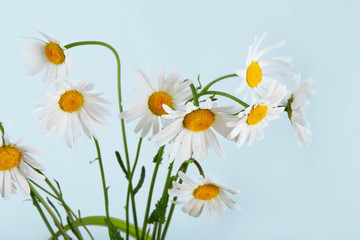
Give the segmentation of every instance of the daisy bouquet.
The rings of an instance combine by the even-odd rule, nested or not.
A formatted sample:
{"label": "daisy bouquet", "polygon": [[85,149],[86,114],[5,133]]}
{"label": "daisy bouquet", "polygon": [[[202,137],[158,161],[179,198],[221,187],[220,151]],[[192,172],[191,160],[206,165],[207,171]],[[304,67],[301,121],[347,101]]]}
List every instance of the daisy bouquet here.
{"label": "daisy bouquet", "polygon": [[[260,50],[265,34],[248,46],[248,54],[243,68],[210,81],[204,87],[200,80],[183,79],[176,70],[167,75],[162,67],[157,74],[150,70],[146,73],[138,70],[137,75],[140,85],[135,90],[139,97],[129,101],[122,101],[121,90],[120,59],[116,50],[108,44],[100,41],[82,41],[63,45],[57,40],[41,32],[43,38],[26,43],[24,47],[32,56],[27,65],[29,76],[44,71],[43,81],[47,85],[54,85],[56,90],[47,94],[46,99],[39,102],[37,110],[39,114],[37,120],[48,134],[55,132],[57,141],[63,137],[67,146],[80,145],[81,131],[95,143],[103,190],[105,206],[105,215],[84,217],[73,211],[65,201],[59,183],[46,177],[43,166],[34,159],[33,154],[39,152],[35,148],[23,145],[22,140],[16,141],[10,140],[10,130],[7,124],[0,123],[1,136],[0,155],[0,191],[3,198],[9,199],[18,187],[30,197],[49,231],[50,239],[75,239],[94,238],[87,226],[92,225],[105,226],[108,230],[109,239],[165,239],[176,204],[182,204],[181,210],[193,217],[198,217],[203,211],[207,222],[211,221],[213,211],[222,216],[226,205],[229,209],[239,209],[237,202],[229,196],[238,192],[213,181],[210,174],[204,172],[202,160],[207,158],[209,148],[220,158],[224,158],[225,154],[218,138],[224,138],[239,147],[246,142],[250,145],[256,140],[260,140],[264,137],[263,128],[286,111],[300,144],[306,146],[310,144],[310,129],[305,117],[304,108],[310,97],[311,79],[300,81],[300,75],[288,71],[293,67],[292,58],[287,56],[265,58],[266,54],[282,46],[283,41]],[[114,54],[117,65],[117,81],[119,113],[124,149],[124,157],[118,152],[114,152],[127,181],[127,185],[124,220],[110,215],[108,191],[99,142],[99,130],[109,122],[110,113],[105,106],[110,103],[94,90],[94,85],[85,79],[75,83],[67,80],[70,70],[70,52],[72,48],[87,45],[98,45],[106,48]],[[135,194],[142,188],[145,177],[145,167],[141,168],[140,180],[135,184],[133,178],[139,159],[143,139],[159,148],[153,159],[155,165],[150,183],[147,202],[142,222],[138,217]],[[131,161],[125,132],[126,122],[137,121],[134,132],[140,136],[135,158]],[[160,199],[153,207],[152,202],[157,174],[165,174],[166,179]],[[239,84],[234,93],[213,88],[219,83],[229,79],[233,79]],[[196,181],[186,173],[189,166],[198,169],[200,179]],[[297,80],[298,86],[291,93],[286,87],[284,83],[292,79]],[[160,163],[168,164],[168,173],[158,172]],[[66,216],[61,216],[54,203],[60,204]],[[220,99],[226,98],[234,104],[224,106]],[[166,144],[169,150],[165,151]]]}

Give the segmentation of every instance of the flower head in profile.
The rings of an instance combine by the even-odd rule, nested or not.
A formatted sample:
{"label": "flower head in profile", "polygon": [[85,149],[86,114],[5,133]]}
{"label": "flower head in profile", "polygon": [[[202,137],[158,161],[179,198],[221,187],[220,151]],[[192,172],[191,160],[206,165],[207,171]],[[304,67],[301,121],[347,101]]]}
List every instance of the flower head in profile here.
{"label": "flower head in profile", "polygon": [[289,119],[290,119],[294,132],[298,139],[300,144],[304,146],[309,146],[311,141],[311,133],[308,122],[306,120],[304,111],[304,107],[309,101],[311,95],[310,88],[313,82],[312,79],[307,79],[309,80],[304,81],[298,85],[285,104],[287,107],[286,111],[288,112]]}
{"label": "flower head in profile", "polygon": [[159,132],[161,121],[163,126],[168,124],[163,116],[167,114],[163,107],[163,103],[171,109],[177,109],[179,104],[183,103],[191,97],[191,90],[185,90],[191,83],[191,81],[181,81],[178,72],[173,72],[165,78],[163,69],[161,69],[157,80],[153,71],[149,70],[148,78],[140,71],[136,73],[143,88],[135,88],[136,92],[140,95],[140,99],[125,103],[123,105],[133,105],[132,109],[125,111],[120,114],[120,118],[125,118],[128,122],[140,118],[140,119],[135,128],[135,132],[141,131],[141,137],[145,137],[152,127],[153,135]]}
{"label": "flower head in profile", "polygon": [[278,118],[281,112],[283,112],[285,107],[279,107],[278,105],[287,93],[285,86],[273,81],[264,97],[257,103],[248,107],[237,115],[237,120],[232,121],[228,122],[228,126],[232,128],[231,132],[228,136],[229,139],[237,138],[237,146],[241,146],[248,138],[248,144],[251,145],[256,137],[256,139],[261,140],[263,137],[263,128],[267,125],[269,121]]}
{"label": "flower head in profile", "polygon": [[216,102],[214,102],[210,99],[207,99],[202,105],[201,107],[197,107],[191,102],[187,103],[185,111],[176,111],[164,105],[164,110],[169,114],[164,116],[164,118],[173,119],[173,122],[163,129],[157,134],[152,137],[150,141],[158,142],[161,144],[165,144],[173,140],[174,141],[170,155],[169,160],[173,161],[180,150],[180,161],[182,162],[189,159],[193,154],[195,158],[205,159],[207,156],[207,148],[212,148],[219,157],[224,157],[224,152],[213,130],[226,137],[230,130],[225,124],[232,118],[230,114],[234,107],[216,107]]}
{"label": "flower head in profile", "polygon": [[186,201],[174,202],[178,204],[185,203],[182,208],[182,211],[194,217],[198,217],[204,209],[206,219],[209,224],[212,218],[212,211],[214,211],[223,218],[224,207],[223,204],[227,206],[232,209],[240,209],[240,206],[236,202],[236,201],[230,198],[227,193],[235,194],[238,192],[231,189],[221,185],[214,183],[211,179],[209,174],[204,178],[200,176],[198,184],[191,179],[184,173],[180,171],[178,176],[183,180],[185,184],[181,184],[177,182],[173,181],[173,188],[168,190],[169,194],[174,196],[181,197],[191,197]]}
{"label": "flower head in profile", "polygon": [[33,55],[31,59],[27,62],[28,75],[34,75],[45,69],[45,74],[43,79],[46,85],[54,81],[54,79],[60,77],[64,73],[68,74],[70,70],[70,59],[65,47],[57,40],[43,33],[41,33],[47,41],[44,41],[39,39],[35,42],[28,42],[24,44],[25,51]]}
{"label": "flower head in profile", "polygon": [[50,134],[55,130],[57,130],[57,139],[58,141],[63,134],[68,147],[72,147],[72,140],[77,145],[79,145],[81,137],[81,128],[89,138],[98,138],[97,128],[100,127],[109,122],[109,111],[100,104],[110,103],[99,96],[102,94],[89,92],[93,89],[93,84],[87,82],[87,79],[85,79],[75,86],[70,81],[58,82],[56,91],[49,93],[47,99],[38,103],[38,111],[44,111],[38,118],[38,122],[44,122],[44,130]]}
{"label": "flower head in profile", "polygon": [[4,132],[2,131],[0,142],[0,191],[3,198],[8,199],[10,198],[12,193],[15,193],[16,187],[15,183],[17,183],[24,194],[29,195],[30,193],[30,188],[27,179],[31,178],[37,180],[43,180],[46,178],[33,169],[43,169],[42,165],[35,160],[31,155],[38,153],[38,150],[34,148],[22,145],[22,141],[11,142],[9,135],[7,130],[4,135]]}
{"label": "flower head in profile", "polygon": [[241,84],[235,91],[237,93],[241,92],[246,89],[250,90],[252,104],[256,101],[256,95],[260,96],[260,98],[265,94],[272,81],[279,78],[292,79],[296,77],[294,74],[281,70],[277,69],[277,67],[293,67],[292,61],[292,57],[274,57],[267,59],[261,59],[265,54],[284,45],[285,41],[280,42],[274,45],[267,47],[263,49],[259,50],[260,45],[265,37],[267,33],[264,33],[259,40],[255,36],[255,40],[253,44],[249,46],[248,51],[248,55],[246,59],[246,68],[236,71],[236,74],[243,80]]}

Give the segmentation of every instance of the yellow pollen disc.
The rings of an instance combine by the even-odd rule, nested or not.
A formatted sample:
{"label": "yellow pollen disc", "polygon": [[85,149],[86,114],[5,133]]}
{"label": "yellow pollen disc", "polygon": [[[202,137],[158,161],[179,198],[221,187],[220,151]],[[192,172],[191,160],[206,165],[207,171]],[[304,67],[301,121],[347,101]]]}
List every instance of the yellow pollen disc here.
{"label": "yellow pollen disc", "polygon": [[259,123],[267,114],[268,110],[268,107],[266,106],[262,106],[258,105],[255,107],[253,107],[248,116],[247,120],[247,124],[251,125],[255,125]]}
{"label": "yellow pollen disc", "polygon": [[252,62],[247,69],[246,78],[247,84],[252,88],[256,87],[261,81],[262,79],[262,70],[258,63],[256,62]]}
{"label": "yellow pollen disc", "polygon": [[167,93],[162,91],[159,91],[154,93],[149,97],[148,102],[148,106],[150,110],[154,115],[159,116],[163,115],[168,113],[163,109],[162,105],[165,104],[171,108],[172,108],[173,102],[171,98]]}
{"label": "yellow pollen disc", "polygon": [[200,132],[206,130],[211,127],[215,119],[215,114],[209,110],[207,109],[198,109],[193,111],[185,116],[183,121],[184,127],[194,132]]}
{"label": "yellow pollen disc", "polygon": [[205,200],[210,200],[214,198],[218,195],[219,191],[219,187],[215,186],[217,185],[210,184],[206,184],[198,187],[194,190],[193,195],[196,199]]}
{"label": "yellow pollen disc", "polygon": [[84,102],[84,100],[83,95],[79,92],[75,90],[71,90],[67,91],[60,96],[59,105],[62,110],[68,112],[74,112],[79,110],[82,106]]}
{"label": "yellow pollen disc", "polygon": [[53,42],[50,42],[46,45],[45,50],[45,55],[49,61],[50,62],[54,64],[61,64],[64,62],[65,58],[65,56],[62,48],[57,44]]}
{"label": "yellow pollen disc", "polygon": [[10,170],[19,165],[21,155],[19,151],[16,147],[10,145],[6,145],[5,147],[3,144],[0,148],[0,171]]}

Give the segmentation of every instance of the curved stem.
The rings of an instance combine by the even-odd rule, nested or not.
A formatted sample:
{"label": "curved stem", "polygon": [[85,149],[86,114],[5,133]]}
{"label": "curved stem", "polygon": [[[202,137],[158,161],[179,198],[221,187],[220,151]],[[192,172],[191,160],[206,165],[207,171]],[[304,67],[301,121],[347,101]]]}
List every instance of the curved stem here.
{"label": "curved stem", "polygon": [[193,84],[190,84],[190,87],[192,92],[194,105],[197,106],[199,106],[199,102],[198,100],[199,96],[195,87]]}
{"label": "curved stem", "polygon": [[212,81],[204,87],[200,93],[199,94],[199,95],[204,93],[205,92],[214,84],[215,84],[215,83],[227,78],[236,77],[239,75],[235,74],[229,74],[224,76],[223,76],[216,79]]}
{"label": "curved stem", "polygon": [[218,91],[208,91],[198,95],[199,97],[203,95],[218,95],[226,97],[240,104],[246,108],[250,106],[249,105],[241,100],[235,97],[230,94],[224,92]]}
{"label": "curved stem", "polygon": [[[81,220],[74,221],[73,224],[80,226],[82,225],[91,226],[89,225],[96,226],[102,226],[107,227],[107,225],[105,219],[107,219],[103,216],[93,216],[89,217],[81,218]],[[125,221],[116,218],[110,217],[110,219],[114,226],[120,231],[125,233],[126,231],[127,225]],[[136,236],[135,229],[133,224],[130,224],[130,229],[129,231],[131,236],[135,238]],[[150,240],[152,235],[146,234],[146,237],[145,235],[146,240]],[[64,225],[64,230],[66,231],[70,230],[70,226],[66,225],[65,227]],[[59,231],[55,233],[55,236],[60,236],[61,232]],[[50,236],[49,240],[53,240],[52,236],[51,238]]]}

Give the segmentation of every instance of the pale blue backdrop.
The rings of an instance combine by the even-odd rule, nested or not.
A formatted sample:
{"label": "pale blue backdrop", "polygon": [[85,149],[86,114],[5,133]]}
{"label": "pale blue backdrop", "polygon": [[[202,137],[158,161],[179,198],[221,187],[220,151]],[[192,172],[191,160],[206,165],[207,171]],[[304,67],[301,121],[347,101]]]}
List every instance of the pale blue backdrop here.
{"label": "pale blue backdrop", "polygon": [[[47,177],[59,180],[66,198],[74,210],[81,209],[83,216],[104,214],[102,192],[97,164],[89,164],[96,156],[94,142],[83,137],[81,146],[69,149],[62,140],[58,143],[54,143],[54,136],[47,137],[41,131],[41,126],[33,121],[39,114],[34,112],[36,102],[45,98],[45,93],[53,89],[45,87],[41,80],[43,74],[27,77],[25,66],[28,56],[21,53],[23,44],[28,40],[21,36],[41,37],[36,31],[42,31],[67,43],[83,40],[98,40],[108,42],[118,50],[122,60],[124,88],[124,99],[131,99],[134,95],[133,87],[137,85],[135,74],[136,69],[158,68],[162,64],[167,71],[180,70],[185,78],[195,79],[199,73],[206,83],[219,76],[231,73],[243,66],[247,52],[247,47],[255,35],[268,31],[263,47],[285,39],[288,43],[274,54],[292,56],[295,60],[294,72],[300,72],[304,78],[314,75],[317,81],[314,86],[315,94],[306,110],[313,134],[311,147],[299,149],[286,114],[265,129],[265,139],[252,145],[239,148],[227,141],[222,141],[227,157],[224,161],[212,154],[202,163],[206,172],[210,172],[216,181],[242,191],[235,198],[242,207],[241,211],[225,210],[225,220],[215,215],[211,226],[207,225],[203,216],[198,219],[187,216],[177,207],[167,239],[176,239],[311,240],[360,239],[360,211],[359,114],[360,63],[359,58],[359,5],[357,1],[322,1],[318,0],[292,1],[281,0],[231,1],[117,1],[113,0],[89,1],[1,0],[0,19],[1,36],[0,41],[0,119],[10,118],[13,126],[13,140],[25,136],[25,143],[44,149],[36,159],[45,164]],[[71,48],[72,70],[69,78],[77,82],[84,77],[95,83],[96,91],[104,93],[104,97],[111,101],[112,124],[102,131],[100,142],[103,152],[111,201],[110,206],[112,215],[123,218],[125,180],[114,156],[114,150],[122,150],[115,89],[115,61],[110,51],[97,46]],[[7,201],[0,199],[0,239],[47,239],[49,233],[32,204],[23,194],[19,193]],[[140,165],[145,165],[148,171],[145,184],[138,196],[138,206],[141,220],[153,165],[150,161],[156,150],[153,143],[145,141]],[[132,133],[134,123],[127,126],[133,157],[138,136]],[[95,239],[104,239],[107,235],[106,229],[94,227]],[[220,87],[230,92],[239,84],[235,78]],[[160,168],[159,182],[163,181],[167,166],[166,160]],[[159,196],[161,189],[157,188],[154,195]]]}

